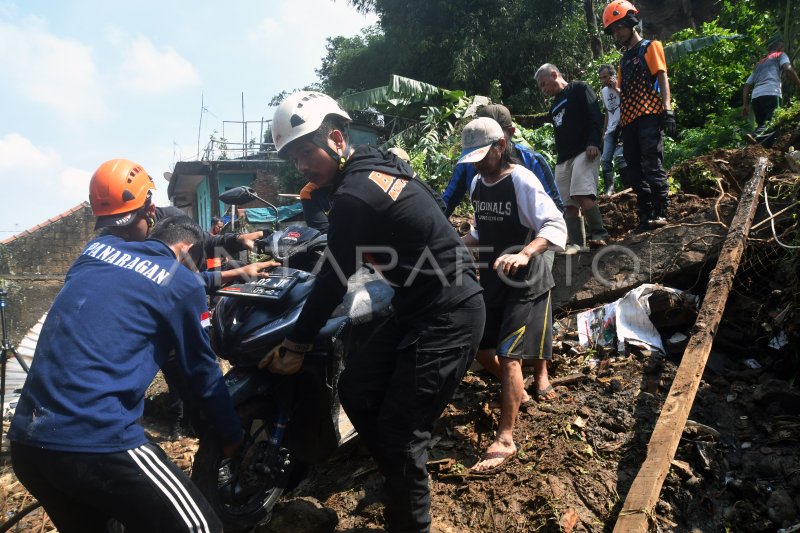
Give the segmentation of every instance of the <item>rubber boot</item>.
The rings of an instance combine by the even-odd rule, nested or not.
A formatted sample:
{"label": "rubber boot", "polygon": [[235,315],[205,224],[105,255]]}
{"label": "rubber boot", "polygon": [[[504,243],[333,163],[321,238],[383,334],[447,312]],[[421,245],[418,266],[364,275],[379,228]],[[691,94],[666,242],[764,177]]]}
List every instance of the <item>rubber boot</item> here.
{"label": "rubber boot", "polygon": [[567,227],[568,239],[569,243],[566,247],[564,253],[567,255],[573,255],[580,252],[588,251],[586,244],[586,235],[583,217],[565,217],[565,222]]}
{"label": "rubber boot", "polygon": [[620,179],[621,182],[624,188],[632,188],[633,186],[627,167],[623,167],[619,169]]}
{"label": "rubber boot", "polygon": [[603,172],[603,178],[604,194],[609,196],[614,193],[614,171],[608,172]]}
{"label": "rubber boot", "polygon": [[606,245],[606,241],[610,236],[603,224],[602,216],[600,212],[599,207],[596,205],[591,208],[583,211],[583,214],[588,226],[589,232],[589,247],[594,248],[600,247]]}
{"label": "rubber boot", "polygon": [[644,233],[651,230],[651,225],[653,218],[653,209],[651,205],[647,205],[645,206],[641,206],[637,208],[638,215],[639,221],[639,225],[634,229],[634,233],[639,234]]}

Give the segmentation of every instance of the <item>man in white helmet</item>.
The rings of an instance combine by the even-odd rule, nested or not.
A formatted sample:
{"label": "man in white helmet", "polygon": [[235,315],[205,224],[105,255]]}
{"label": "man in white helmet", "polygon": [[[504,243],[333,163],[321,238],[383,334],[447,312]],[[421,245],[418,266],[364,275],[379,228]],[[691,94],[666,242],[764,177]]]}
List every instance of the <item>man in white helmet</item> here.
{"label": "man in white helmet", "polygon": [[481,337],[485,313],[472,257],[440,208],[435,193],[415,176],[410,166],[395,155],[366,146],[350,146],[348,134],[349,115],[331,98],[319,92],[297,92],[285,100],[274,113],[273,136],[281,157],[290,160],[310,183],[333,189],[329,223],[328,243],[330,259],[323,264],[296,325],[281,345],[260,363],[276,373],[289,374],[299,371],[306,351],[346,292],[346,280],[364,260],[371,262],[394,288],[394,317],[373,334],[358,353],[350,355],[339,382],[341,403],[386,479],[386,526],[389,531],[430,531],[430,498],[426,466],[428,446],[434,423],[446,406],[473,359]]}

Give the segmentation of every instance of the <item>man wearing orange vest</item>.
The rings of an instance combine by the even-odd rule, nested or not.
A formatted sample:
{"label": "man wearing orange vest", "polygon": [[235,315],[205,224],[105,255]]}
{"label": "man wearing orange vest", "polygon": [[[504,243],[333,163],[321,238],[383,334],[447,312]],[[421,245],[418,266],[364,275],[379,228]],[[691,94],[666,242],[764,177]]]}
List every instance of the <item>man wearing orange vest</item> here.
{"label": "man wearing orange vest", "polygon": [[635,231],[641,233],[666,225],[668,194],[667,176],[663,164],[663,144],[662,129],[670,136],[676,135],[676,125],[672,109],[669,83],[663,47],[660,42],[642,39],[636,28],[639,23],[638,11],[628,0],[612,0],[604,10],[603,19],[604,31],[626,48],[620,63],[618,81],[621,94],[620,121],[624,156],[632,185],[637,195],[637,209],[639,217],[639,224]]}

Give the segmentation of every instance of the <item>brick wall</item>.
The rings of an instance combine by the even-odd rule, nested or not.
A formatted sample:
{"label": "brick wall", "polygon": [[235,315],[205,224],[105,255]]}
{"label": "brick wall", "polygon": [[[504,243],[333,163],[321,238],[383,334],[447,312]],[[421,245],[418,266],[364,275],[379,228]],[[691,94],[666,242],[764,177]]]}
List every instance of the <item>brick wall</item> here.
{"label": "brick wall", "polygon": [[[256,170],[256,176],[251,185],[251,186],[260,197],[274,204],[278,205],[278,188],[277,167],[275,171],[271,170]],[[265,207],[261,202],[255,201],[243,206],[241,206],[246,208]]]}
{"label": "brick wall", "polygon": [[84,203],[35,227],[0,243],[0,279],[9,293],[6,311],[6,319],[12,346],[16,344],[49,307],[63,284],[63,280],[70,266],[85,246],[94,236],[94,218],[88,203]]}

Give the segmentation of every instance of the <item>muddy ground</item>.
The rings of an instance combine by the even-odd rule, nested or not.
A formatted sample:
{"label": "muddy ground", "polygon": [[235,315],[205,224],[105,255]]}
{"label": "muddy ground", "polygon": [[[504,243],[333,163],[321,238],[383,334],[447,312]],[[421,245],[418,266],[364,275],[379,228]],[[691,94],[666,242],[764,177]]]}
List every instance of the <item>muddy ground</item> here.
{"label": "muddy ground", "polygon": [[[647,443],[680,361],[680,344],[665,356],[635,349],[625,353],[579,346],[566,309],[558,321],[554,361],[549,370],[559,396],[555,401],[523,405],[515,428],[518,455],[496,474],[476,474],[469,470],[492,440],[499,413],[488,405],[499,392],[499,382],[482,372],[469,373],[436,427],[430,457],[433,529],[442,532],[481,531],[611,531],[627,492],[645,456]],[[758,232],[749,244],[733,290],[682,439],[650,523],[653,531],[775,531],[800,523],[800,394],[793,385],[798,371],[797,303],[781,250],[771,240],[771,232]],[[337,532],[382,530],[381,479],[368,455],[354,443],[323,464],[312,466],[308,477],[286,496],[272,525],[259,525],[254,531],[287,531],[281,521],[297,498],[314,498],[338,516]],[[742,184],[751,176],[755,157],[767,153],[775,163],[771,175],[787,177],[781,154],[753,148],[705,155],[696,169],[677,169],[685,172],[708,171],[717,179],[673,196],[668,218],[674,223],[714,205],[734,203]],[[158,384],[149,392],[146,424],[149,434],[188,473],[197,441],[191,437],[169,442],[162,413],[164,386]],[[625,242],[636,223],[633,194],[623,193],[600,203],[614,241]],[[33,501],[5,463],[0,472],[0,522],[9,518]],[[21,521],[13,531],[49,531],[54,529],[39,509]],[[661,333],[666,337],[677,331],[690,332],[692,313],[679,318],[662,316]],[[694,272],[685,285],[702,297],[705,280]],[[302,524],[293,516],[291,530],[302,531]],[[779,232],[792,224],[791,218],[778,224]],[[790,343],[783,345],[779,332],[784,332]]]}

